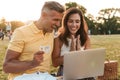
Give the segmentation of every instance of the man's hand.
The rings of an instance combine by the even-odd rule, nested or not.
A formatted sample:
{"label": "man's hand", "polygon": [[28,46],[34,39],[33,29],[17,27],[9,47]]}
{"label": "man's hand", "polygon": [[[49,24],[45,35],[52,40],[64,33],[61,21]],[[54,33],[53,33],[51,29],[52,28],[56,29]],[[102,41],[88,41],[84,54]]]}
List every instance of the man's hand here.
{"label": "man's hand", "polygon": [[42,61],[43,63],[43,56],[44,52],[43,51],[39,51],[35,53],[33,58],[32,65],[39,65]]}

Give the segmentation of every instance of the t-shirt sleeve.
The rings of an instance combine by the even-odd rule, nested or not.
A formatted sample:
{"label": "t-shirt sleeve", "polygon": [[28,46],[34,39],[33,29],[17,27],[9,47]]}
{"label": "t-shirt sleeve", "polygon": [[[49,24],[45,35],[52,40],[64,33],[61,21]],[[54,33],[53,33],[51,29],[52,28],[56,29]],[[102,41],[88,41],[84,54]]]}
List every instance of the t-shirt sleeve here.
{"label": "t-shirt sleeve", "polygon": [[13,50],[17,52],[22,52],[24,47],[25,41],[25,39],[23,38],[25,38],[21,30],[20,29],[16,29],[13,34],[12,37],[12,38],[8,46],[8,49]]}

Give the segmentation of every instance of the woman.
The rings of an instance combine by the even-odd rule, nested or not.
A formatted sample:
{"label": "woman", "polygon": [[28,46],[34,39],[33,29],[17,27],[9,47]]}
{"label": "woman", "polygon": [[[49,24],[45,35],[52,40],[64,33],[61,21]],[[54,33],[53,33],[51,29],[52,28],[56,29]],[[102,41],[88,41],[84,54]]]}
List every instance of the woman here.
{"label": "woman", "polygon": [[62,76],[63,74],[63,61],[64,53],[67,52],[71,51],[84,50],[90,48],[90,40],[87,33],[88,28],[86,24],[82,13],[79,9],[75,8],[72,8],[68,9],[63,17],[62,24],[62,28],[60,30],[60,34],[56,39],[55,37],[54,43],[54,47],[52,55],[52,60],[53,64],[55,67],[60,66],[60,68],[58,72],[58,76]]}

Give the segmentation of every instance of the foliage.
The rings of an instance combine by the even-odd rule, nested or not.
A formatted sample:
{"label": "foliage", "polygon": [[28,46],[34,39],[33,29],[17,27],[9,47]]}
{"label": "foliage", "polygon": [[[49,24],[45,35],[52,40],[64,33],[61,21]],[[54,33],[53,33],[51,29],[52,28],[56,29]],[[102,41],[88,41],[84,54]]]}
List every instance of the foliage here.
{"label": "foliage", "polygon": [[[72,7],[75,7],[79,9],[83,12],[85,19],[88,25],[89,31],[90,29],[91,34],[97,35],[98,34],[120,34],[120,8],[110,8],[102,9],[99,11],[99,15],[95,18],[94,16],[90,14],[85,14],[87,13],[87,9],[83,6],[78,4],[75,2],[70,2],[65,4],[66,9],[68,9]],[[13,31],[17,28],[24,25],[24,23],[20,21],[11,21],[12,28],[12,32]],[[3,29],[4,32],[6,30],[6,26],[5,22],[6,24],[6,20],[7,19],[4,18],[0,19],[0,29]]]}
{"label": "foliage", "polygon": [[120,8],[115,8],[117,9],[113,8],[107,8],[109,9],[104,9],[100,10],[99,15],[99,17],[97,19],[98,22],[101,22],[102,26],[99,27],[98,25],[99,30],[100,28],[101,34],[118,34],[119,33],[118,30],[120,26],[120,17],[117,15],[120,14]]}
{"label": "foliage", "polygon": [[5,18],[2,18],[0,21],[0,30],[1,28],[4,32],[5,30],[6,24],[5,26],[6,21]]}
{"label": "foliage", "polygon": [[84,13],[82,14],[85,14],[87,10],[84,6],[80,5],[75,2],[70,2],[65,4],[66,10],[72,7],[75,7],[79,9]]}
{"label": "foliage", "polygon": [[5,27],[7,26],[3,23],[0,23],[0,30],[1,28],[4,32],[6,30]]}
{"label": "foliage", "polygon": [[90,34],[96,34],[96,30],[94,29],[96,29],[95,24],[95,22],[92,15],[89,14],[87,17],[85,17],[86,22],[88,26],[88,28],[90,31],[89,35]]}
{"label": "foliage", "polygon": [[[10,22],[12,30],[13,31],[17,28],[24,25],[24,23],[20,21],[12,21]],[[0,22],[0,29],[1,29],[5,32],[6,32],[6,28],[7,24],[6,20],[4,18],[0,20],[1,24]]]}
{"label": "foliage", "polygon": [[24,23],[20,21],[11,21],[12,29],[13,32],[15,29],[24,25]]}

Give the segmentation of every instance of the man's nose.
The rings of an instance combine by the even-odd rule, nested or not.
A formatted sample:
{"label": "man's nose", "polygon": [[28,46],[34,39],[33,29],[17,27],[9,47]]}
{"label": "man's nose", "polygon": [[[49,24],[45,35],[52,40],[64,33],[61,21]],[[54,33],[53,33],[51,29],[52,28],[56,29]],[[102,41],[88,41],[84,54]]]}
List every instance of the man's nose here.
{"label": "man's nose", "polygon": [[59,28],[61,25],[61,21],[57,21],[56,26]]}

